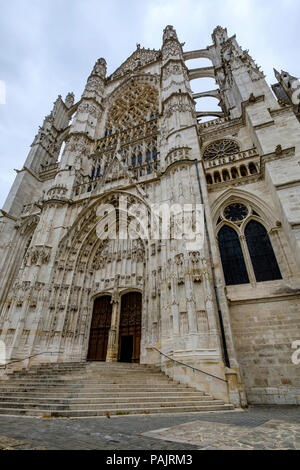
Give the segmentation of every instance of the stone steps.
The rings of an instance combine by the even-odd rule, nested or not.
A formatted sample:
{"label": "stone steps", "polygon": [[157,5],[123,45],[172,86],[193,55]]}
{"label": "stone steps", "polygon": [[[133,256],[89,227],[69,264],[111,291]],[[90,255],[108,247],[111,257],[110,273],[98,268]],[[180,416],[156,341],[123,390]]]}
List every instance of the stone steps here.
{"label": "stone steps", "polygon": [[67,364],[49,364],[33,367],[27,371],[23,369],[12,373],[0,380],[0,414],[36,416],[71,417],[81,417],[132,414],[141,414],[206,411],[233,410],[233,405],[225,405],[223,401],[215,399],[211,396],[186,385],[176,383],[165,375],[156,367],[138,364],[74,363]]}
{"label": "stone steps", "polygon": [[[21,398],[24,400],[40,398],[42,400],[67,400],[71,399],[78,400],[91,400],[103,398],[107,398],[107,393],[100,392],[88,393],[69,393],[69,396],[64,393],[55,392],[51,393],[43,393],[39,392],[32,392],[24,394],[24,392],[9,392],[0,394],[0,400],[7,399],[14,399]],[[196,397],[208,397],[202,392],[196,392],[192,391],[188,392],[180,392],[167,390],[164,394],[162,390],[150,392],[151,396],[155,398],[158,397],[182,397],[182,399]],[[110,392],[109,395],[112,398],[122,398],[137,399],[147,397],[150,395],[148,390],[143,392],[137,391],[115,393],[117,392]]]}
{"label": "stone steps", "polygon": [[215,404],[210,406],[206,405],[202,406],[184,406],[172,407],[168,406],[156,408],[149,408],[146,406],[140,409],[135,407],[131,408],[130,407],[119,409],[107,407],[105,411],[103,410],[98,411],[96,410],[87,410],[83,409],[79,410],[72,410],[52,411],[47,408],[36,410],[32,409],[8,408],[0,408],[0,415],[15,415],[38,416],[45,416],[70,418],[91,417],[113,415],[149,414],[164,413],[178,413],[199,412],[222,411],[231,411],[235,408],[231,405],[226,405],[222,403],[220,406]]}
{"label": "stone steps", "polygon": [[[162,407],[171,407],[202,406],[222,405],[224,403],[220,400],[209,399],[205,401],[196,399],[194,400],[186,400],[182,402],[173,400],[165,401],[155,401],[155,402],[143,400],[140,402],[130,402],[126,400],[115,402],[117,401],[103,402],[92,404],[85,403],[83,404],[74,404],[73,402],[65,404],[59,403],[46,403],[48,411],[73,410],[79,410],[84,407],[85,410],[106,411],[109,407],[113,407],[114,409],[121,410],[124,408],[133,407],[141,409],[147,408],[148,409]],[[45,405],[45,403],[33,402],[26,403],[20,401],[16,402],[0,402],[0,408],[4,408],[33,409],[40,408]]]}
{"label": "stone steps", "polygon": [[[116,391],[118,392],[122,391],[129,392],[133,392],[137,391],[137,388],[127,387],[122,387],[120,384],[116,387],[106,387],[108,388],[100,387],[96,387],[87,389],[79,386],[59,388],[59,389],[53,387],[52,392],[57,393],[72,394],[72,396],[77,393],[84,391],[87,393],[98,393],[105,392],[110,394]],[[40,388],[36,387],[24,387],[22,388],[14,387],[0,390],[1,394],[17,392],[27,393],[36,392],[45,393],[49,393],[49,387]],[[164,393],[162,392],[175,391],[179,389],[173,386],[170,388],[163,388],[158,386],[156,387],[147,387],[139,388],[138,391],[146,393],[159,392]],[[182,390],[186,390],[185,386]]]}
{"label": "stone steps", "polygon": [[197,401],[198,402],[205,402],[213,400],[208,396],[200,396],[200,397],[193,395],[187,397],[175,396],[164,396],[148,397],[146,395],[139,397],[109,397],[111,398],[104,397],[88,399],[84,398],[76,398],[72,397],[66,398],[59,397],[53,398],[31,397],[10,397],[0,398],[0,407],[5,404],[27,403],[28,404],[45,404],[70,405],[70,406],[83,404],[90,405],[99,405],[111,403],[115,403],[117,398],[117,403],[151,403],[153,402],[157,404],[167,402],[180,402],[184,401],[185,403]]}

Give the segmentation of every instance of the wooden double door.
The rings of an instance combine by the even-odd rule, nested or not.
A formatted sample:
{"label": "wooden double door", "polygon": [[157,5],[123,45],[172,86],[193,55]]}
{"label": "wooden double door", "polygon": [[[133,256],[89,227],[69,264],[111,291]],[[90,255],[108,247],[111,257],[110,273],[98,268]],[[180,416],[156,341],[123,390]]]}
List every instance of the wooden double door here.
{"label": "wooden double door", "polygon": [[[136,291],[122,295],[121,300],[119,322],[118,353],[118,361],[123,362],[131,362],[138,363],[140,359],[141,325],[142,299],[142,295]],[[94,307],[90,335],[88,354],[87,359],[91,361],[106,361],[109,334],[111,326],[112,312],[111,296],[104,296],[96,299],[94,303]]]}
{"label": "wooden double door", "polygon": [[88,354],[87,359],[93,361],[105,361],[107,352],[108,341],[111,324],[112,311],[111,296],[104,296],[96,299],[94,305],[90,336]]}
{"label": "wooden double door", "polygon": [[120,323],[119,330],[119,351],[118,358],[119,362],[128,362],[139,363],[140,361],[141,324],[142,300],[142,295],[137,292],[131,292],[122,296],[121,301]]}

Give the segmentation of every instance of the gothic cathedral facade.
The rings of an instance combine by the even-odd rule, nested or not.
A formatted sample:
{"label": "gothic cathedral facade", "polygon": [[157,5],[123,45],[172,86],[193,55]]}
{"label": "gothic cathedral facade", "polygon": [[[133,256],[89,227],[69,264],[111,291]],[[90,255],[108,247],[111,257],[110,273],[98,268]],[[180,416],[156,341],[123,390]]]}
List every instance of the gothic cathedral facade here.
{"label": "gothic cathedral facade", "polygon": [[[63,101],[60,95],[35,138],[23,168],[19,171],[0,216],[0,339],[6,344],[7,360],[27,358],[27,364],[49,362],[79,362],[89,360],[136,362],[159,365],[167,374],[237,406],[268,403],[300,404],[300,368],[292,362],[293,343],[300,339],[300,136],[299,110],[292,101],[291,75],[276,72],[278,82],[271,91],[263,73],[250,56],[225,29],[217,26],[212,35],[212,44],[204,49],[184,53],[173,26],[166,26],[161,50],[138,49],[109,77],[104,58],[96,62],[80,100],[76,103],[72,92]],[[110,214],[102,208],[115,207],[117,236],[121,216],[120,197],[126,198],[129,223],[136,215],[133,207],[140,206],[149,214],[152,205],[197,204],[203,207],[204,239],[200,249],[187,250],[175,236],[156,238],[137,236],[128,238],[99,236],[99,225],[105,232],[110,224]],[[191,81],[202,77],[214,78],[218,88],[202,93],[192,93]],[[196,111],[196,100],[207,96],[217,98],[221,111],[213,113]],[[212,66],[187,69],[186,60],[208,58]],[[212,115],[212,120],[201,123],[201,117]]]}

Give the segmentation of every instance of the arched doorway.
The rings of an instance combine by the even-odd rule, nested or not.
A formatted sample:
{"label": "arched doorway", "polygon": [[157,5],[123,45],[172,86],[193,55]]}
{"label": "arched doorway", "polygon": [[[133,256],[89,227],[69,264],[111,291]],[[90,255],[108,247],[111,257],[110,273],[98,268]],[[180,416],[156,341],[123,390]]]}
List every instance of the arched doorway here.
{"label": "arched doorway", "polygon": [[103,296],[96,299],[94,303],[93,315],[90,334],[89,345],[87,360],[94,361],[104,361],[106,360],[109,332],[111,324],[112,309],[111,298],[110,296]]}
{"label": "arched doorway", "polygon": [[140,359],[141,326],[142,302],[142,295],[138,292],[129,292],[131,293],[124,294],[121,299],[120,325],[119,334],[119,355],[118,360],[121,362],[128,362],[139,363]]}

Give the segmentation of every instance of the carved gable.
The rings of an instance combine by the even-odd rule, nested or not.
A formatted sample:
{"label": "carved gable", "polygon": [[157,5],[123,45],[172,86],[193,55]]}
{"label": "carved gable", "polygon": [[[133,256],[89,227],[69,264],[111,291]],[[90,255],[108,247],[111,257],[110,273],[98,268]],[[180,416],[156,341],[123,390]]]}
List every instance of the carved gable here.
{"label": "carved gable", "polygon": [[128,73],[135,71],[135,70],[159,59],[162,52],[159,51],[141,48],[138,44],[137,50],[108,78],[112,80],[122,77]]}

